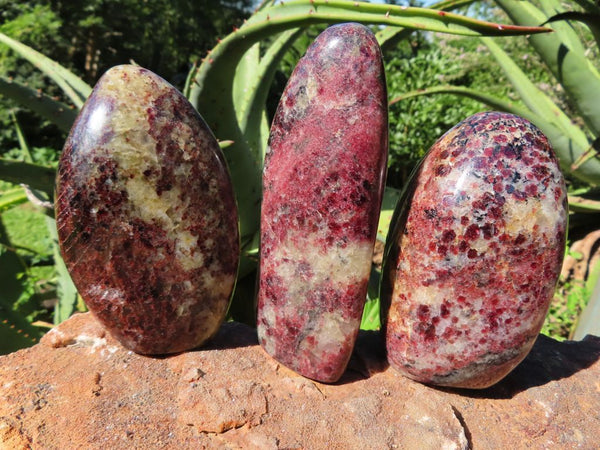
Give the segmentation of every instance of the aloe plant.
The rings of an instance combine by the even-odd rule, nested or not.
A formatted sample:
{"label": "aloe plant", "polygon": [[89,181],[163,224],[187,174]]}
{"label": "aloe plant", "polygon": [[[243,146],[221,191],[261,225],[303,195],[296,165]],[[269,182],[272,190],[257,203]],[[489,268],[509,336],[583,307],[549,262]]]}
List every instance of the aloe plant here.
{"label": "aloe plant", "polygon": [[441,93],[451,93],[475,99],[491,107],[523,116],[537,125],[549,138],[559,158],[563,171],[585,182],[595,185],[600,185],[600,160],[597,156],[600,145],[600,74],[587,55],[588,50],[574,30],[563,20],[579,20],[590,25],[591,30],[597,35],[598,27],[596,20],[599,8],[589,1],[579,1],[582,7],[587,8],[586,12],[563,11],[563,2],[556,0],[540,2],[542,9],[538,9],[531,1],[496,0],[497,4],[504,10],[515,23],[521,25],[548,24],[555,32],[543,35],[531,35],[528,40],[564,90],[585,124],[583,127],[576,125],[574,118],[567,115],[549,96],[539,89],[497,43],[489,37],[480,38],[494,57],[519,95],[525,107],[489,95],[483,92],[462,87],[446,86],[437,86],[418,92],[406,93],[390,102],[392,104],[405,98],[417,95],[429,95]]}
{"label": "aloe plant", "polygon": [[[586,50],[574,30],[563,21],[556,21],[557,14],[564,12],[562,2],[555,0],[547,0],[540,3],[541,9],[536,8],[532,3],[512,0],[496,0],[497,4],[505,11],[514,22],[519,24],[548,23],[556,31],[544,37],[536,36],[529,37],[530,42],[552,73],[561,84],[579,112],[592,133],[597,137],[600,133],[600,75],[592,63],[586,56]],[[590,16],[595,7],[588,6]]]}
{"label": "aloe plant", "polygon": [[[206,120],[221,143],[230,169],[238,202],[243,250],[239,278],[255,270],[254,258],[258,244],[257,234],[259,213],[261,169],[269,130],[265,105],[270,85],[278,65],[293,42],[310,26],[352,21],[386,26],[379,34],[380,44],[389,46],[406,35],[408,28],[477,37],[484,36],[506,36],[538,33],[548,31],[541,27],[525,27],[485,22],[444,11],[469,3],[464,0],[447,0],[439,3],[439,10],[336,0],[300,0],[278,3],[272,0],[265,0],[243,25],[221,40],[208,54],[199,66],[192,69],[183,92]],[[62,131],[67,131],[92,88],[73,73],[35,50],[0,33],[0,42],[8,46],[56,83],[62,90],[69,103],[62,102],[5,78],[0,78],[0,94],[7,96],[56,124]],[[28,161],[10,161],[0,158],[0,179],[27,186],[50,193],[53,186],[54,170]],[[57,321],[63,320],[72,312],[77,298],[61,265],[60,255],[56,250],[55,257],[59,283],[64,283],[64,287],[58,291],[61,297]],[[382,217],[389,219],[397,193],[389,189],[383,204],[387,207]],[[23,199],[22,195],[13,191],[11,198],[7,193],[0,198],[0,204],[15,205]],[[385,235],[386,219],[381,224],[380,234]],[[0,321],[10,319],[0,312]]]}

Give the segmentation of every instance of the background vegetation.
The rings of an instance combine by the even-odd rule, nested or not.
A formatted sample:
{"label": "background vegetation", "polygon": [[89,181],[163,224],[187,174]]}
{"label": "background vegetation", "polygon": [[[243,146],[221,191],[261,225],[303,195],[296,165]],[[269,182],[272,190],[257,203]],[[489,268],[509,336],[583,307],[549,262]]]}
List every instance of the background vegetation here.
{"label": "background vegetation", "polygon": [[[0,0],[0,32],[25,44],[62,65],[91,86],[110,66],[133,61],[159,74],[187,94],[203,114],[202,95],[211,81],[201,64],[210,48],[214,57],[229,58],[225,44],[217,44],[217,38],[224,38],[251,16],[253,1],[131,0],[88,0],[81,2],[38,0],[18,2]],[[390,150],[387,204],[388,213],[398,190],[405,184],[413,167],[442,133],[471,114],[489,108],[477,95],[459,96],[452,89],[470,89],[472,93],[485,93],[526,111],[530,104],[480,38],[395,30],[387,36],[379,34],[383,44],[390,103]],[[0,353],[32,344],[51,326],[85,307],[74,290],[58,254],[52,211],[48,208],[52,193],[42,186],[19,187],[22,165],[0,180]],[[569,256],[544,332],[561,340],[573,333],[577,318],[592,296],[600,270],[597,250],[599,241],[588,238],[599,227],[596,182],[573,176],[567,171],[572,196],[581,200],[583,206],[572,212]],[[244,134],[245,142],[259,153],[264,142],[264,132],[294,64],[324,25],[311,26],[301,33],[290,25],[286,35],[264,32],[256,49],[256,61],[272,62],[260,75],[239,67],[236,76],[248,82],[259,80],[266,85],[266,108],[254,112],[252,100],[244,99],[248,115],[236,114],[243,133],[254,122],[257,135]],[[4,97],[0,97],[0,160],[25,162],[54,169],[67,132],[9,95],[5,84]],[[575,128],[582,130],[593,151],[594,131],[590,131],[572,99],[525,37],[509,37],[495,40],[529,80],[569,117]],[[79,106],[59,87],[9,46],[0,44],[0,73],[5,83],[16,83],[69,106],[73,113]],[[244,293],[253,292],[252,235],[245,242],[247,259],[230,314],[238,320],[252,321],[252,298]],[[512,18],[498,5],[507,2],[479,1],[441,1],[438,7],[454,9],[463,14],[500,23],[511,23]],[[586,58],[598,69],[598,50],[592,29],[572,19],[569,25],[586,50]],[[363,323],[364,327],[378,326],[378,300],[374,280]],[[597,14],[592,1],[558,2],[549,2],[571,11],[590,11]],[[426,92],[440,86],[448,88],[446,93]],[[277,50],[277,56],[267,61],[269,50]],[[260,7],[267,8],[272,2],[264,1]],[[248,21],[249,28],[260,14]]]}
{"label": "background vegetation", "polygon": [[[91,85],[109,68],[118,64],[133,62],[149,68],[182,89],[189,71],[217,41],[243,22],[251,13],[252,0],[232,1],[190,0],[88,0],[80,2],[48,0],[14,1],[0,0],[0,32],[33,48],[69,69]],[[84,309],[83,303],[71,291],[72,307],[61,313],[57,312],[59,295],[69,295],[70,284],[64,269],[55,264],[57,252],[51,211],[40,205],[40,201],[28,202],[26,193],[16,184],[0,180],[0,353],[31,344],[51,326],[67,317],[73,310]],[[0,157],[9,160],[25,161],[55,168],[67,133],[20,103],[6,96],[0,96]],[[55,83],[6,45],[0,45],[0,73],[6,80],[23,85],[67,104],[75,111],[75,106]],[[50,200],[50,193],[36,192],[44,200]]]}

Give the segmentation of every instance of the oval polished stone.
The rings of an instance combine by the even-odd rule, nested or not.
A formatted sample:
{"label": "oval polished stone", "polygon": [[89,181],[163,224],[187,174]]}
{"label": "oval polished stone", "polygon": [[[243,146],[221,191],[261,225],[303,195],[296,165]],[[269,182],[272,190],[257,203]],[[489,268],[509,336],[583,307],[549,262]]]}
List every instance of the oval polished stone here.
{"label": "oval polished stone", "polygon": [[90,309],[111,333],[127,348],[142,354],[160,354],[184,351],[198,346],[215,334],[225,317],[236,277],[239,255],[239,242],[236,204],[227,168],[217,141],[198,113],[174,87],[150,71],[136,66],[125,65],[112,68],[99,80],[76,120],[64,147],[58,170],[56,212],[60,248],[68,269],[79,292]]}
{"label": "oval polished stone", "polygon": [[350,357],[360,324],[365,301],[380,207],[387,159],[387,106],[385,81],[380,50],[375,38],[368,28],[357,24],[343,24],[328,28],[318,37],[298,64],[286,87],[273,122],[263,176],[263,199],[261,215],[261,253],[258,298],[258,335],[262,347],[277,360],[303,376],[325,382],[334,382],[342,375]]}
{"label": "oval polished stone", "polygon": [[469,388],[484,388],[497,382],[507,374],[527,355],[540,331],[552,297],[563,259],[567,218],[566,187],[555,156],[545,136],[532,123],[511,114],[488,112],[474,115],[454,127],[436,142],[425,157],[400,201],[386,250],[382,290],[383,313],[387,313],[386,345],[389,363],[406,376],[419,381],[438,385]]}

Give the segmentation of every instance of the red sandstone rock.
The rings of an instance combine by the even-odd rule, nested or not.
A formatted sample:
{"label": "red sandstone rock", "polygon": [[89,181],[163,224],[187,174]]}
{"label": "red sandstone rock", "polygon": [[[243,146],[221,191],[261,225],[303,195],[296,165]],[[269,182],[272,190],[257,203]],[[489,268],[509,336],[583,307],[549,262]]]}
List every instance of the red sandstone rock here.
{"label": "red sandstone rock", "polygon": [[239,254],[237,211],[229,175],[218,143],[202,119],[181,93],[161,78],[142,67],[124,65],[112,68],[100,79],[78,117],[65,144],[58,171],[56,212],[59,240],[63,257],[75,284],[88,306],[123,345],[139,353],[154,354],[178,352],[196,347],[215,334],[225,316],[235,281]]}
{"label": "red sandstone rock", "polygon": [[444,386],[475,388],[488,387],[502,378],[524,358],[538,335],[549,307],[563,260],[567,220],[566,187],[554,153],[542,132],[525,119],[507,113],[487,112],[474,115],[451,129],[433,145],[411,182],[406,196],[401,200],[386,250],[382,302],[389,305],[386,342],[390,363],[402,373],[416,380]]}
{"label": "red sandstone rock", "polygon": [[361,334],[346,372],[337,384],[323,384],[303,378],[269,358],[258,345],[255,330],[240,324],[226,323],[210,344],[200,350],[159,358],[138,355],[124,348],[106,332],[91,314],[76,315],[46,335],[40,344],[0,358],[0,448],[67,449],[241,448],[246,449],[354,449],[387,448],[414,449],[428,448],[483,449],[528,448],[551,449],[596,449],[600,433],[598,381],[600,377],[600,338],[588,336],[584,341],[560,343],[541,335],[526,359],[509,375],[493,387],[478,391],[440,390],[412,381],[386,366],[379,334]]}
{"label": "red sandstone rock", "polygon": [[341,24],[327,29],[318,37],[298,64],[287,85],[272,125],[263,178],[263,196],[261,216],[261,255],[258,300],[258,333],[262,347],[277,360],[304,376],[324,382],[334,382],[342,375],[352,351],[364,307],[381,202],[387,158],[387,105],[385,81],[380,50],[375,37],[369,29],[359,24]]}

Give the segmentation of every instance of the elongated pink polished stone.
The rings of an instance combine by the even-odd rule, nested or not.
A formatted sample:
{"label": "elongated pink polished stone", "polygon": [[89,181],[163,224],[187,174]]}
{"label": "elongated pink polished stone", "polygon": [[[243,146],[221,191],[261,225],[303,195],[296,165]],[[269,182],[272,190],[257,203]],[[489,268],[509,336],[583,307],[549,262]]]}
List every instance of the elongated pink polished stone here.
{"label": "elongated pink polished stone", "polygon": [[542,132],[525,119],[507,113],[487,112],[474,115],[451,129],[433,145],[401,200],[388,242],[382,290],[382,302],[389,305],[386,336],[389,363],[406,376],[425,383],[464,388],[486,388],[505,376],[528,354],[543,324],[560,270],[564,252],[567,216],[566,187],[554,153]]}
{"label": "elongated pink polished stone", "polygon": [[77,119],[67,140],[60,160],[57,183],[56,215],[60,247],[67,267],[79,292],[90,309],[110,332],[126,347],[138,353],[155,354],[179,352],[196,347],[215,334],[225,317],[236,276],[239,254],[237,211],[234,194],[222,153],[214,136],[195,109],[173,86],[146,69],[127,65],[112,68],[99,80]]}
{"label": "elongated pink polished stone", "polygon": [[261,254],[258,299],[258,333],[261,345],[274,358],[303,376],[325,382],[335,382],[344,372],[355,342],[365,301],[378,220],[387,158],[387,110],[385,82],[379,46],[370,30],[359,24],[344,24],[330,27],[318,37],[298,64],[288,83],[273,122],[263,176],[263,199],[261,215]]}

